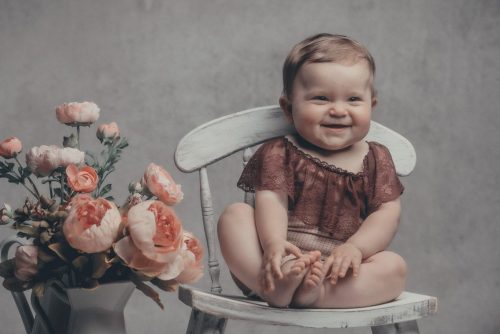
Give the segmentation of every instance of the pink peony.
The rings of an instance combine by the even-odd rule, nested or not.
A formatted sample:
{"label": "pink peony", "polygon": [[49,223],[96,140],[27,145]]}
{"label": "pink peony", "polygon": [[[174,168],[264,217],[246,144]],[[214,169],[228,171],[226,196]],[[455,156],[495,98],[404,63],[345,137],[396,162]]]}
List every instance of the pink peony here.
{"label": "pink peony", "polygon": [[10,137],[3,140],[5,141],[0,142],[0,156],[1,156],[8,159],[11,158],[15,157],[22,149],[22,144],[20,140],[18,138],[14,137]]}
{"label": "pink peony", "polygon": [[168,205],[173,205],[180,202],[183,198],[183,194],[181,190],[181,186],[176,184],[168,172],[160,166],[153,163],[150,163],[145,172],[143,177],[141,181],[142,185],[148,189],[152,194],[158,197],[158,199]]}
{"label": "pink peony", "polygon": [[63,232],[69,244],[74,248],[87,253],[97,253],[108,249],[117,239],[119,234],[121,219],[120,213],[115,204],[102,198],[88,200],[86,196],[83,201],[73,203],[66,219],[63,225]]}
{"label": "pink peony", "polygon": [[88,193],[93,191],[96,187],[99,179],[95,169],[89,166],[85,166],[80,168],[73,164],[69,164],[66,169],[66,172],[68,184],[71,189],[77,192],[81,192]]}
{"label": "pink peony", "polygon": [[31,245],[24,245],[17,248],[14,259],[15,267],[15,275],[19,280],[24,281],[29,281],[37,274],[38,270],[37,263],[38,265],[38,247]]}
{"label": "pink peony", "polygon": [[124,261],[126,265],[139,271],[151,277],[155,277],[161,274],[168,279],[174,278],[182,272],[183,268],[183,260],[180,252],[183,241],[182,225],[172,209],[160,201],[149,200],[132,207],[128,212],[127,219],[127,227],[129,235],[120,240],[114,245],[114,249],[118,256]]}
{"label": "pink peony", "polygon": [[[192,283],[198,281],[202,277],[203,273],[203,266],[202,262],[203,254],[203,249],[200,242],[194,235],[189,232],[184,232],[183,239],[183,246],[182,250],[183,266],[184,268],[180,275],[175,278],[177,282],[182,284],[187,283]],[[158,278],[163,279],[161,274]]]}
{"label": "pink peony", "polygon": [[106,138],[118,138],[120,134],[118,126],[116,122],[112,122],[108,124],[103,124],[99,126],[96,133],[97,137],[101,142]]}
{"label": "pink peony", "polygon": [[48,146],[43,145],[31,148],[26,154],[26,162],[31,171],[38,176],[47,176],[54,170],[59,167],[64,167],[70,164],[82,164],[84,161],[85,153],[76,149],[67,147],[65,148],[61,148],[54,145]]}
{"label": "pink peony", "polygon": [[66,205],[65,209],[68,211],[72,209],[73,207],[78,206],[85,204],[90,201],[94,199],[91,195],[87,194],[78,194],[74,196],[70,199],[70,200]]}
{"label": "pink peony", "polygon": [[56,116],[59,122],[64,124],[75,125],[88,125],[94,123],[99,117],[100,109],[95,103],[91,102],[84,102],[80,103],[76,102],[72,102],[70,103],[65,103],[61,105],[56,108]]}

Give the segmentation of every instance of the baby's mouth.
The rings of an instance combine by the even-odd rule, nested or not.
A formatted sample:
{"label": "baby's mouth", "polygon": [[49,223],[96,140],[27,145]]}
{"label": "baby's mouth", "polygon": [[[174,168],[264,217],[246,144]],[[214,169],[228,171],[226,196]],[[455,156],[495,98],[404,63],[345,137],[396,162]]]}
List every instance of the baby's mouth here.
{"label": "baby's mouth", "polygon": [[349,127],[349,125],[337,124],[322,124],[322,126],[329,128],[336,129],[340,129]]}

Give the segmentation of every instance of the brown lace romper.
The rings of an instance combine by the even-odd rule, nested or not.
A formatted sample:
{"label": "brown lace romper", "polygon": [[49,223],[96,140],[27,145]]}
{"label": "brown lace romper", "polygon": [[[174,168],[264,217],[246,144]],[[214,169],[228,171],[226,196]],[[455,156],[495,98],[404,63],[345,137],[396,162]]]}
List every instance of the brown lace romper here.
{"label": "brown lace romper", "polygon": [[404,188],[397,176],[390,153],[386,147],[376,142],[368,142],[369,150],[364,159],[362,171],[356,174],[327,163],[302,151],[284,136],[269,141],[260,146],[246,166],[237,184],[240,189],[251,192],[262,190],[269,190],[288,195],[288,240],[304,251],[320,250],[324,256],[328,256],[335,245],[343,243],[356,232],[365,218],[383,203],[396,199],[402,194]]}

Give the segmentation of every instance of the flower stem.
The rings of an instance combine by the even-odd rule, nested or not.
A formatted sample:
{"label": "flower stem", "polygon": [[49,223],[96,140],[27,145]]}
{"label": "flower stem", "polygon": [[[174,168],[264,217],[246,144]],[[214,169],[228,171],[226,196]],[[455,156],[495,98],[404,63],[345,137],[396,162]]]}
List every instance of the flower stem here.
{"label": "flower stem", "polygon": [[62,172],[60,174],[60,179],[61,191],[60,195],[61,199],[61,204],[63,204],[65,195],[64,182],[64,176]]}
{"label": "flower stem", "polygon": [[[40,194],[36,186],[32,180],[29,176],[26,177],[31,184],[33,188],[34,192],[26,186],[24,180],[22,180],[22,175],[20,175],[20,180],[24,187],[30,191],[39,201],[40,197]],[[14,158],[17,163],[22,170],[23,168],[23,167],[17,156]]]}
{"label": "flower stem", "polygon": [[77,146],[80,151],[80,126],[78,125],[76,126],[77,130]]}

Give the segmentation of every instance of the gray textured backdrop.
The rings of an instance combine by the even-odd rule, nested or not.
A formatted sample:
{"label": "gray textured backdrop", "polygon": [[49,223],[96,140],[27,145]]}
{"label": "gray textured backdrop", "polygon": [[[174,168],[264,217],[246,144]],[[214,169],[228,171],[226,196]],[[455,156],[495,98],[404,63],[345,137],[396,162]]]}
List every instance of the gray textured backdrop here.
{"label": "gray textured backdrop", "polygon": [[[500,1],[433,0],[417,1],[303,1],[283,0],[267,1],[191,0],[187,1],[135,0],[110,1],[88,0],[0,0],[0,138],[15,135],[23,141],[25,148],[42,144],[58,144],[69,130],[54,119],[54,107],[62,102],[92,100],[102,108],[100,123],[116,120],[131,144],[114,177],[116,197],[124,199],[128,182],[140,178],[147,163],[153,161],[166,167],[184,187],[185,199],[176,209],[187,228],[202,236],[198,203],[197,176],[177,172],[172,159],[176,142],[189,130],[210,119],[248,108],[276,103],[281,89],[280,73],[282,61],[293,44],[314,33],[331,32],[347,34],[363,42],[373,52],[378,69],[376,82],[380,99],[374,118],[400,132],[414,143],[419,158],[413,174],[405,179],[404,210],[400,230],[391,247],[407,259],[410,271],[407,289],[436,296],[439,300],[439,315],[419,322],[422,333],[498,333],[500,325],[500,279],[498,166],[500,162],[498,105],[500,72]],[[183,333],[190,310],[175,299],[175,294],[161,293],[166,305],[165,312],[136,291],[126,310],[128,333]],[[209,169],[214,175],[213,190],[222,194],[215,204],[217,213],[240,194],[233,186],[238,176],[239,158],[234,157]],[[21,323],[8,292],[0,290],[0,333],[23,333]],[[228,324],[227,333],[327,333],[282,327],[273,327],[234,321]],[[19,204],[25,193],[1,180],[0,203]],[[89,147],[95,144],[94,129],[83,133],[83,143]],[[222,276],[227,291],[236,291],[224,266]],[[344,333],[368,333],[368,330],[352,329]],[[12,233],[8,228],[1,228],[0,237]],[[206,276],[198,286],[208,286]]]}

